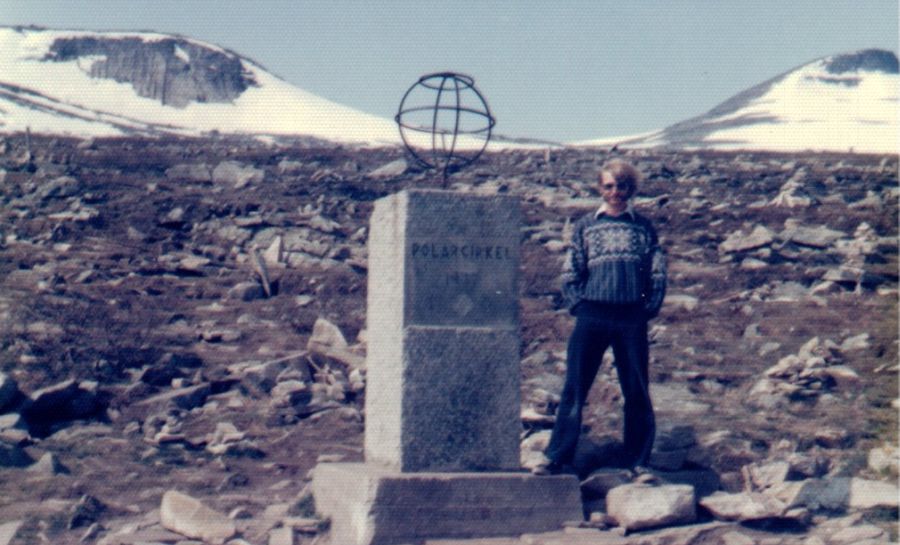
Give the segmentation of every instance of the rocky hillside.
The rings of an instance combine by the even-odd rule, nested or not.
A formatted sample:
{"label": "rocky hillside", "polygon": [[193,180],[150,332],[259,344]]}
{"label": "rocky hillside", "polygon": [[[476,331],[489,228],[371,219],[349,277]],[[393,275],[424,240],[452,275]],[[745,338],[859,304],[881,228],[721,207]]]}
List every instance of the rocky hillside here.
{"label": "rocky hillside", "polygon": [[[0,544],[189,542],[296,543],[321,539],[328,525],[317,519],[306,488],[308,471],[320,460],[361,460],[364,415],[367,221],[375,199],[404,188],[437,186],[438,177],[407,167],[399,150],[273,146],[236,139],[66,139],[11,136],[0,145]],[[611,365],[605,365],[592,392],[578,465],[588,521],[567,531],[525,538],[528,543],[763,543],[796,544],[881,543],[897,539],[897,391],[898,171],[897,156],[653,151],[621,152],[647,175],[636,206],[655,221],[669,255],[670,287],[663,312],[651,325],[652,387],[660,428],[649,487],[691,483],[698,498],[695,524],[626,534],[624,530],[672,524],[668,519],[635,523],[615,514],[628,500],[606,493],[632,478],[615,467],[622,404]],[[595,172],[612,152],[574,149],[549,152],[512,151],[490,154],[450,180],[454,190],[519,196],[523,212],[521,309],[522,335],[523,465],[527,467],[546,440],[563,375],[565,344],[573,321],[562,308],[556,282],[567,221],[596,207]],[[214,532],[186,515],[199,505],[223,517]]]}
{"label": "rocky hillside", "polygon": [[103,38],[95,36],[78,36],[55,39],[43,61],[56,62],[86,61],[90,63],[89,76],[93,78],[108,79],[131,84],[137,94],[177,108],[183,108],[193,102],[232,102],[254,82],[236,55],[202,46],[197,43],[180,38],[169,38],[148,42],[136,37]]}

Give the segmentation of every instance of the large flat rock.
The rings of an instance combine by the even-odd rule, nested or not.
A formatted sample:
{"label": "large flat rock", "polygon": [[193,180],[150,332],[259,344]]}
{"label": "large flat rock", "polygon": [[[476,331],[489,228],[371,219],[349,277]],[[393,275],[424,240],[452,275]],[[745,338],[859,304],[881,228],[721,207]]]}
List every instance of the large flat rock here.
{"label": "large flat rock", "polygon": [[371,464],[349,463],[345,464],[320,464],[314,469],[312,487],[319,515],[330,518],[330,543],[345,545],[390,545],[437,538],[470,538],[511,535],[560,529],[565,521],[583,520],[578,480],[571,475],[543,476],[512,472],[450,473],[427,472],[401,473]]}

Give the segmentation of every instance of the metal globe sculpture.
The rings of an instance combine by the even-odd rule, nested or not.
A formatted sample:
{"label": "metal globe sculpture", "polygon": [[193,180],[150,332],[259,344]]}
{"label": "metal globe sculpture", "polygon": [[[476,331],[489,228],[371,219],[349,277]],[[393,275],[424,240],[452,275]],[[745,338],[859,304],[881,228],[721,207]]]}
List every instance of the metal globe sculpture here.
{"label": "metal globe sculpture", "polygon": [[484,98],[474,85],[474,80],[469,76],[451,72],[440,72],[423,76],[406,91],[394,120],[398,125],[404,145],[417,162],[426,168],[441,170],[445,182],[450,173],[458,171],[478,159],[487,147],[495,121]]}

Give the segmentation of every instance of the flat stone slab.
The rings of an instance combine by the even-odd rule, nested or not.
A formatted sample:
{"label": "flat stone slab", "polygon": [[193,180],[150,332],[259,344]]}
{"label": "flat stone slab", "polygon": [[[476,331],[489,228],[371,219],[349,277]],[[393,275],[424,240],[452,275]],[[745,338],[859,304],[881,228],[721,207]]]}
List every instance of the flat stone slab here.
{"label": "flat stone slab", "polygon": [[573,475],[537,476],[522,472],[444,473],[434,472],[401,473],[377,465],[360,463],[318,464],[313,472],[312,486],[317,510],[320,515],[330,519],[330,543],[345,545],[392,545],[427,539],[446,538],[471,538],[516,535],[557,530],[567,521],[583,521],[579,483]]}

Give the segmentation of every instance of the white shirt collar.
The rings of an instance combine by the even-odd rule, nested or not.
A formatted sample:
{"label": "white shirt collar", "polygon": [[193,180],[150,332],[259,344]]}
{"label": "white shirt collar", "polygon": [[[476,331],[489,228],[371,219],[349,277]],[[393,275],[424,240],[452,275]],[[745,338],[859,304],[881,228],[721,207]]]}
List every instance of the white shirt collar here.
{"label": "white shirt collar", "polygon": [[[600,217],[602,215],[607,213],[607,203],[603,202],[597,210],[594,215],[595,219]],[[635,218],[635,214],[631,200],[627,204],[625,213],[629,214],[632,220],[636,219]]]}

